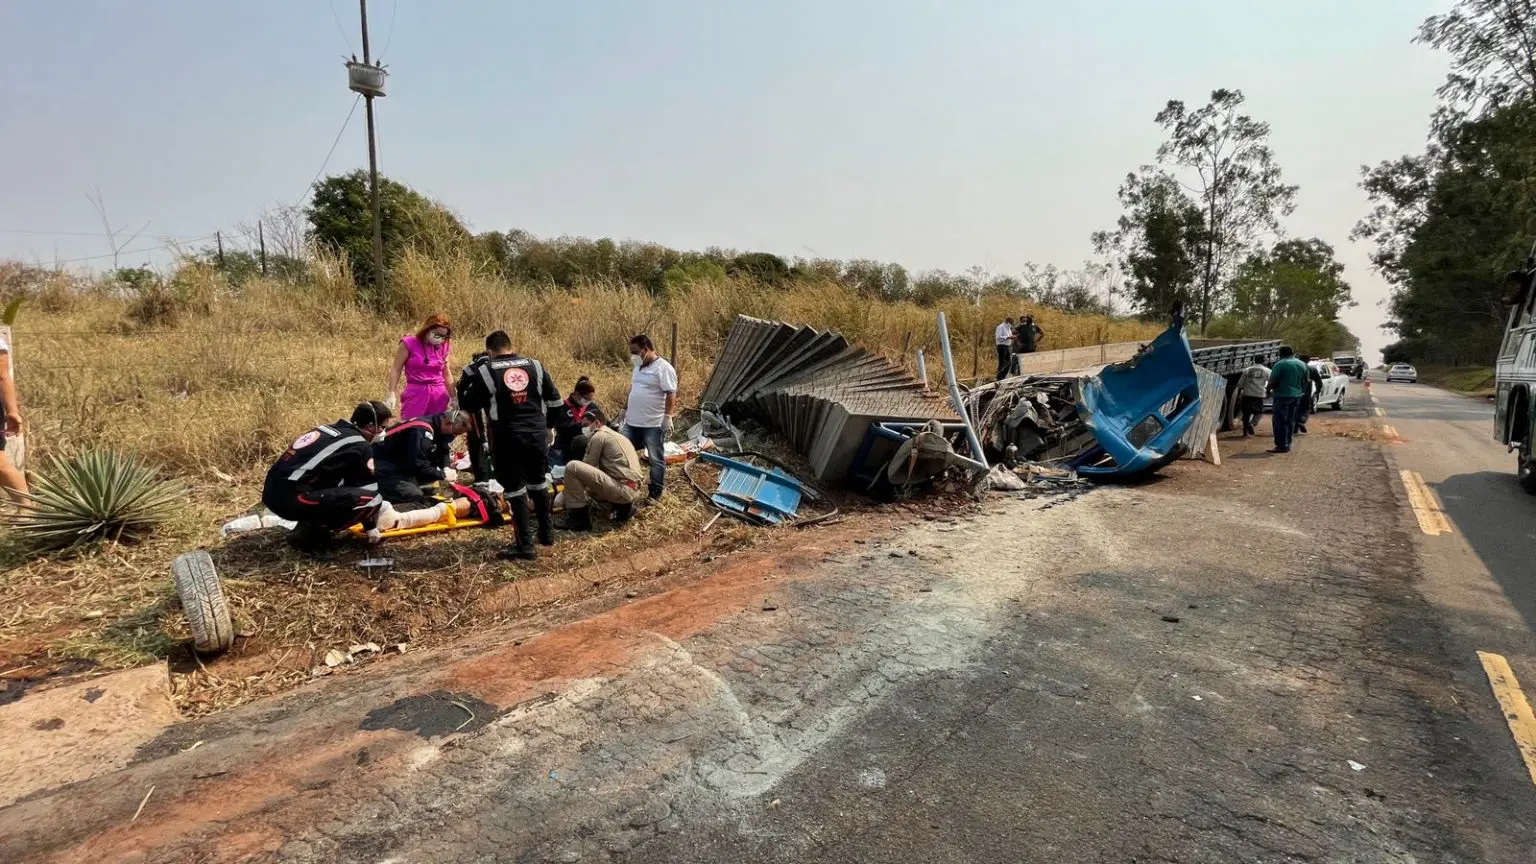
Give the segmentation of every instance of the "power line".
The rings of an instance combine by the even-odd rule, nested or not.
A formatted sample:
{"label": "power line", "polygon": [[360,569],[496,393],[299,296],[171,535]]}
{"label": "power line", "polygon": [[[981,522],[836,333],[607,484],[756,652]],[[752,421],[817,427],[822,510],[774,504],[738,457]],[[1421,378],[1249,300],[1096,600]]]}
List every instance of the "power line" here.
{"label": "power line", "polygon": [[340,141],[349,125],[351,120],[355,113],[358,104],[363,98],[359,94],[354,100],[348,114],[336,136],[321,166],[299,197],[296,206],[301,205],[307,197],[325,170]]}
{"label": "power line", "polygon": [[394,0],[392,7],[392,12],[390,28],[387,34],[384,48],[379,54],[377,59],[380,63],[388,51],[391,44],[396,21],[398,16],[398,0]]}
{"label": "power line", "polygon": [[[48,231],[29,229],[18,229],[0,228],[0,233],[39,236],[70,236],[93,237],[107,237],[116,236],[103,232],[59,231]],[[163,234],[156,233],[152,236],[170,239],[201,239],[193,235],[185,235]]]}
{"label": "power line", "polygon": [[339,34],[342,36],[345,48],[350,53],[351,51],[350,40],[342,26],[334,6],[334,0],[328,0],[328,5],[334,22]]}

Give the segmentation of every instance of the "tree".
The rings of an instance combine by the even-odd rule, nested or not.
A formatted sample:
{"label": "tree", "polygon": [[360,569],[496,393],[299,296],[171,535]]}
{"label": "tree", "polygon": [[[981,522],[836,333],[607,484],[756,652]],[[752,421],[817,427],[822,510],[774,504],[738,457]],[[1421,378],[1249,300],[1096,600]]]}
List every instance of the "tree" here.
{"label": "tree", "polygon": [[1536,91],[1536,4],[1529,0],[1460,0],[1451,12],[1424,20],[1415,41],[1450,53],[1452,66],[1444,84],[1436,91],[1443,101],[1434,126],[1441,130],[1470,117],[1477,117],[1530,99]]}
{"label": "tree", "polygon": [[1341,309],[1353,304],[1350,286],[1343,279],[1344,267],[1335,257],[1335,250],[1324,241],[1315,238],[1308,240],[1286,240],[1275,245],[1273,249],[1252,255],[1241,265],[1231,283],[1231,315],[1243,324],[1247,335],[1274,339],[1286,330],[1310,326],[1316,322],[1335,322]]}
{"label": "tree", "polygon": [[1092,237],[1096,252],[1110,258],[1126,276],[1125,289],[1133,309],[1145,317],[1161,318],[1177,303],[1192,304],[1196,274],[1195,255],[1203,242],[1204,219],[1200,208],[1170,175],[1145,167],[1140,174],[1128,174],[1117,193],[1124,210],[1113,232],[1096,232]]}
{"label": "tree", "polygon": [[[331,246],[348,258],[361,284],[377,290],[380,275],[374,272],[372,256],[372,215],[369,198],[367,173],[360,169],[347,174],[328,177],[315,186],[313,197],[305,211],[311,240]],[[460,221],[446,208],[399,183],[381,176],[379,182],[381,228],[386,256],[394,257],[410,245],[434,257],[467,246],[471,237]]]}
{"label": "tree", "polygon": [[1293,212],[1296,187],[1284,184],[1268,143],[1270,126],[1238,112],[1245,99],[1240,90],[1214,90],[1207,105],[1190,111],[1182,101],[1172,100],[1154,118],[1170,136],[1157,150],[1158,163],[1183,170],[1183,182],[1200,206],[1205,226],[1196,252],[1197,280],[1196,304],[1203,333],[1213,312],[1223,304],[1222,290],[1233,270],[1268,235],[1280,232],[1279,219]]}

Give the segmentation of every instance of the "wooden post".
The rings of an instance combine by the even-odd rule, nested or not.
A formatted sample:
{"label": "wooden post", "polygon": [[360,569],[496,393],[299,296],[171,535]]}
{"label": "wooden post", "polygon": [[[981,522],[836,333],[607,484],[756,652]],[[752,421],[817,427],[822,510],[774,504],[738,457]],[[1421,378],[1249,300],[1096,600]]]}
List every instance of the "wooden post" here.
{"label": "wooden post", "polygon": [[974,338],[973,345],[973,368],[972,381],[980,380],[980,376],[979,372],[980,366],[980,346],[983,338],[979,335]]}
{"label": "wooden post", "polygon": [[225,258],[221,232],[216,232],[215,236],[216,240],[218,264],[221,271],[225,268]]}
{"label": "wooden post", "polygon": [[266,251],[264,240],[264,232],[262,222],[258,220],[258,235],[260,258],[260,264],[262,276],[264,277],[268,276]]}
{"label": "wooden post", "polygon": [[678,353],[678,326],[675,321],[670,324],[670,353],[668,358],[675,369],[679,364]]}
{"label": "wooden post", "polygon": [[904,334],[900,359],[901,363],[903,364],[910,348],[912,337],[912,331],[908,331]]}

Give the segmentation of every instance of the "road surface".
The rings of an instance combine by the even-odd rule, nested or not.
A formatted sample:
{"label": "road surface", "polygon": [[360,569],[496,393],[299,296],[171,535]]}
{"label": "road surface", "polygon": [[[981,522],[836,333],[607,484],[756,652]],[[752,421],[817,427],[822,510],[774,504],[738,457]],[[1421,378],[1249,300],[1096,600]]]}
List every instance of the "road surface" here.
{"label": "road surface", "polygon": [[[1536,549],[1517,521],[1500,507],[1527,507],[1494,448],[1478,438],[1478,407],[1420,389],[1380,387],[1376,406],[1357,392],[1348,411],[1319,414],[1292,454],[1266,454],[1267,439],[1224,439],[1225,466],[1178,462],[1154,482],[1058,498],[995,498],[974,514],[890,518],[879,531],[821,530],[783,535],[709,566],[715,571],[618,598],[590,615],[540,621],[440,651],[408,654],[276,699],[169,729],[128,768],[0,807],[0,861],[601,862],[1469,862],[1530,864],[1536,844],[1536,795],[1475,651],[1497,652],[1534,684],[1528,611],[1520,608],[1518,561]],[[1443,500],[1445,527],[1417,510]],[[1405,485],[1403,470],[1419,472],[1430,491]]]}

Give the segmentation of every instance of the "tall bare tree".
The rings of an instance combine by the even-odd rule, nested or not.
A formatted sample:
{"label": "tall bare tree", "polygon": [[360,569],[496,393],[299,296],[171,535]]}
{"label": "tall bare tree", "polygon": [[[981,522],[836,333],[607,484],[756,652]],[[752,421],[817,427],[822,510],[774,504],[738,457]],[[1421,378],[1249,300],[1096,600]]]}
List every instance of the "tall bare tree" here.
{"label": "tall bare tree", "polygon": [[1155,118],[1169,136],[1156,153],[1159,163],[1176,168],[1179,179],[1200,204],[1205,225],[1195,258],[1199,271],[1197,301],[1201,332],[1205,333],[1214,310],[1221,305],[1225,284],[1239,263],[1272,236],[1280,234],[1280,218],[1293,212],[1296,186],[1284,184],[1269,144],[1270,125],[1238,112],[1246,97],[1238,90],[1217,89],[1206,105],[1190,111],[1182,101],[1171,100]]}

